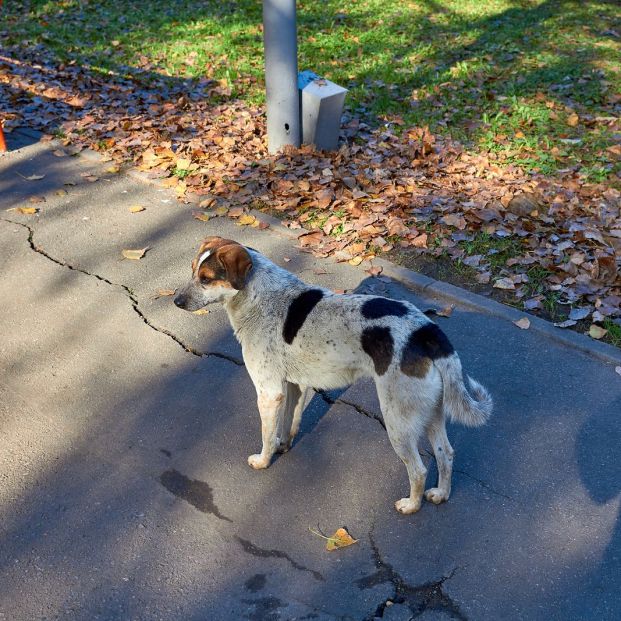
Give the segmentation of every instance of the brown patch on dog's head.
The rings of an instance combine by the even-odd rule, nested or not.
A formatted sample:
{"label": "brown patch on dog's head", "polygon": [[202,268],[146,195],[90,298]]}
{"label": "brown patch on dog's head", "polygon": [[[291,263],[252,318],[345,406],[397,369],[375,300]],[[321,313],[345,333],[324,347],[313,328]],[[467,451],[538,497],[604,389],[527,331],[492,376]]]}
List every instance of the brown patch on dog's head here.
{"label": "brown patch on dog's head", "polygon": [[[240,290],[245,286],[246,277],[252,266],[252,260],[247,250],[240,244],[232,240],[216,237],[208,237],[202,243],[198,253],[192,264],[193,271],[204,286],[222,286]],[[210,253],[205,257],[206,252]]]}

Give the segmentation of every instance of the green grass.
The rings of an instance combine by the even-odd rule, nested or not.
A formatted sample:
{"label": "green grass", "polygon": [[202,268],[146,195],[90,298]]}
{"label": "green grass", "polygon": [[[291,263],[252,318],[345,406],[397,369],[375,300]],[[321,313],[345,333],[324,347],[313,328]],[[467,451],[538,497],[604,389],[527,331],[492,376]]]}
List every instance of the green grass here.
{"label": "green grass", "polygon": [[621,347],[621,326],[617,325],[611,319],[605,319],[602,325],[608,332],[605,338],[606,341],[617,347]]}
{"label": "green grass", "polygon": [[496,274],[505,266],[508,259],[520,256],[523,251],[521,243],[516,239],[512,237],[501,238],[485,233],[477,233],[471,241],[459,242],[469,256],[474,255],[483,255],[483,261],[489,263],[492,273]]}
{"label": "green grass", "polygon": [[[548,173],[574,166],[590,181],[618,181],[621,163],[609,158],[605,148],[613,144],[614,132],[606,122],[582,121],[611,115],[615,94],[621,92],[621,39],[613,34],[621,31],[621,11],[614,1],[522,0],[361,0],[350,2],[300,0],[298,7],[300,69],[310,68],[350,89],[347,106],[355,115],[413,125],[429,125],[433,132],[448,133],[476,150],[490,151],[497,160]],[[20,45],[43,43],[62,59],[89,63],[95,70],[139,74],[144,81],[158,76],[208,78],[225,81],[235,95],[256,103],[263,100],[263,63],[260,1],[171,0],[117,1],[60,0],[15,0],[3,6],[4,43]],[[575,127],[567,121],[576,112],[581,120]]]}

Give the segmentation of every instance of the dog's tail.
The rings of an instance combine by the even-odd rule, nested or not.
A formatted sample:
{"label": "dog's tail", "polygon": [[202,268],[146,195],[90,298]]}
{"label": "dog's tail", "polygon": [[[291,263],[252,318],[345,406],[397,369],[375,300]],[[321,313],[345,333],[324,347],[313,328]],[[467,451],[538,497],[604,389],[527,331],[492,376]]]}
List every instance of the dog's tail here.
{"label": "dog's tail", "polygon": [[433,363],[439,371],[443,381],[443,408],[446,416],[452,420],[471,427],[484,425],[492,413],[493,402],[490,394],[483,386],[472,378],[468,377],[470,390],[465,386],[460,358],[455,351],[448,356],[436,358]]}

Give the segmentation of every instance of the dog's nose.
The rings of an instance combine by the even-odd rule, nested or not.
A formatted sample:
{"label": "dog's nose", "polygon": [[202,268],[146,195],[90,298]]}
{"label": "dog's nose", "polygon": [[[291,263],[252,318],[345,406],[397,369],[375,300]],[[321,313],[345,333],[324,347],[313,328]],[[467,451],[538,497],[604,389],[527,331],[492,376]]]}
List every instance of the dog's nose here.
{"label": "dog's nose", "polygon": [[176,296],[175,295],[174,301],[175,305],[180,308],[185,308],[187,300],[187,296],[185,294],[181,293]]}

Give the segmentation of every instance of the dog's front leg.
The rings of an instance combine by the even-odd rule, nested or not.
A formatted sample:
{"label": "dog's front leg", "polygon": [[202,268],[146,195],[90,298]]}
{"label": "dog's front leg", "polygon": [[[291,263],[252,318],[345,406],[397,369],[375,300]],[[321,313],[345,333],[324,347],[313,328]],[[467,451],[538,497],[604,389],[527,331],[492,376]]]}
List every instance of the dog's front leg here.
{"label": "dog's front leg", "polygon": [[268,467],[275,452],[278,446],[278,439],[277,434],[285,405],[285,390],[277,391],[258,390],[258,407],[261,419],[262,435],[262,450],[260,454],[254,454],[248,457],[248,464],[255,469],[263,469]]}

